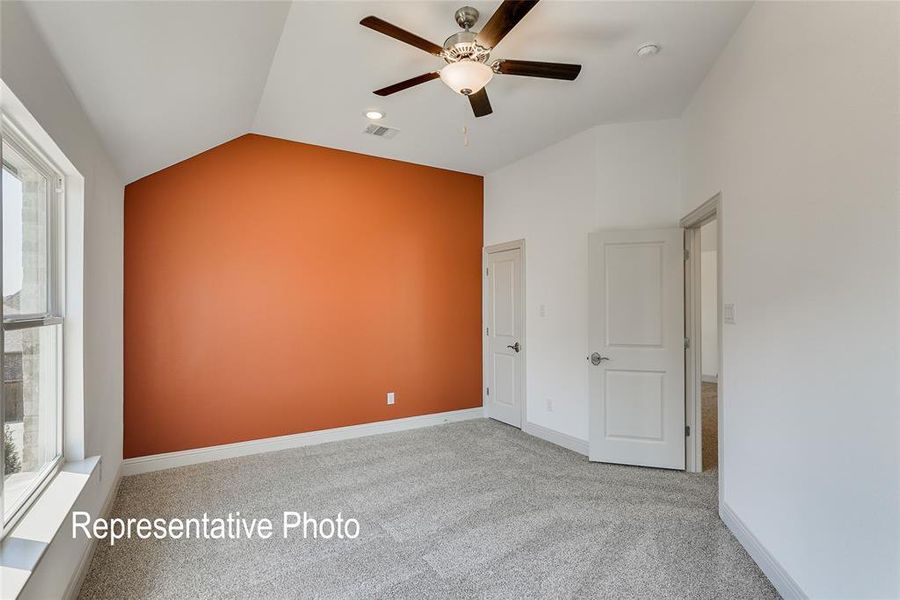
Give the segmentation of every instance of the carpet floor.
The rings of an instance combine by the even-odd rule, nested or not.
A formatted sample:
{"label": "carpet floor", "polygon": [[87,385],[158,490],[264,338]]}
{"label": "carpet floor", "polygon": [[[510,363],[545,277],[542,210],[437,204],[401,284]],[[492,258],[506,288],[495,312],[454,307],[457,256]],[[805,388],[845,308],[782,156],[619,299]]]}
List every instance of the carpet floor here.
{"label": "carpet floor", "polygon": [[717,383],[703,382],[701,386],[701,413],[702,469],[705,471],[717,468],[718,460],[718,387]]}
{"label": "carpet floor", "polygon": [[[591,463],[581,456],[493,421],[482,419],[179,468],[123,478],[113,509],[114,517],[215,517],[239,510],[244,517],[272,517],[277,535],[268,540],[119,540],[114,545],[100,541],[79,596],[84,599],[205,598],[645,598],[762,599],[778,597],[772,586],[718,518],[716,472],[697,474]],[[281,538],[280,525],[283,510],[304,511],[317,518],[342,516],[359,520],[361,533],[355,540],[306,540],[299,534]]]}

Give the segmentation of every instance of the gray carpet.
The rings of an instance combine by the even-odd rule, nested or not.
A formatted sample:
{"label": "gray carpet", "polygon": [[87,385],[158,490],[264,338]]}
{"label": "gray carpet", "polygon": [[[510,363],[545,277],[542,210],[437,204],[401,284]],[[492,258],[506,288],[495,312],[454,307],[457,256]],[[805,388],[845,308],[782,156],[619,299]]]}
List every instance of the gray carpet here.
{"label": "gray carpet", "polygon": [[222,516],[239,509],[244,516],[268,516],[279,524],[283,510],[305,511],[320,518],[339,513],[359,519],[362,530],[357,540],[310,540],[298,535],[286,539],[221,541],[133,540],[99,544],[79,597],[90,599],[186,598],[654,598],[777,598],[775,591],[716,515],[716,473],[693,474],[590,463],[583,457],[493,421],[477,420],[180,468],[124,478],[114,506],[114,517]]}

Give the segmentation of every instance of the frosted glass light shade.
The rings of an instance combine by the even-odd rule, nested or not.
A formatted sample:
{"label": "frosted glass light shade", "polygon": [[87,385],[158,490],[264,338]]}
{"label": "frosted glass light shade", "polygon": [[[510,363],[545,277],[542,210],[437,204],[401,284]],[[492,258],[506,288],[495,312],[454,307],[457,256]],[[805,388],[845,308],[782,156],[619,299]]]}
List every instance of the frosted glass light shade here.
{"label": "frosted glass light shade", "polygon": [[443,82],[456,92],[465,95],[471,95],[482,89],[491,79],[494,71],[484,63],[464,59],[447,65],[440,70],[440,77]]}

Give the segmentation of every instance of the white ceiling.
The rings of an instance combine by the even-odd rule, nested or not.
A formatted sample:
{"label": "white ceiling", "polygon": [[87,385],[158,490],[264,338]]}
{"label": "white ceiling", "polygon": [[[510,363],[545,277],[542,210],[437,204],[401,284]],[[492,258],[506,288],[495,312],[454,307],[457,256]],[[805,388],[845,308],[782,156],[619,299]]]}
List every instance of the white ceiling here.
{"label": "white ceiling", "polygon": [[192,2],[56,1],[52,2],[29,2],[26,6],[126,181],[134,180],[250,131],[290,3],[236,2]]}
{"label": "white ceiling", "polygon": [[[486,173],[581,130],[600,123],[648,120],[678,116],[750,6],[748,2],[540,2],[498,47],[491,57],[582,63],[580,79],[568,82],[499,75],[487,86],[494,114],[475,120],[467,101],[436,80],[382,99],[370,91],[441,67],[440,59],[358,25],[360,18],[373,14],[439,44],[457,29],[452,16],[464,1],[449,2],[78,2],[34,2],[28,8],[128,182],[250,131],[315,144],[474,173]],[[382,122],[401,131],[391,140],[361,134],[367,122],[362,112],[374,107],[388,114]],[[661,44],[663,52],[649,61],[635,57],[635,49],[647,40]],[[500,1],[470,3],[483,13],[479,24],[484,24]],[[469,146],[463,146],[463,126],[469,129]]]}

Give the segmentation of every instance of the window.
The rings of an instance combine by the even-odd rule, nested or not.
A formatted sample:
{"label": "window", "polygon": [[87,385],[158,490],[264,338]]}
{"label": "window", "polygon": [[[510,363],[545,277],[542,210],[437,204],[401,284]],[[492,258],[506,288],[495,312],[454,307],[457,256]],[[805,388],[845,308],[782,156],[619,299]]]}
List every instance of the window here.
{"label": "window", "polygon": [[55,471],[62,460],[62,346],[63,325],[61,296],[63,259],[57,253],[62,250],[62,177],[46,158],[4,119],[2,131],[2,278],[3,385],[0,405],[2,416],[2,510],[4,530],[22,513],[36,493]]}

